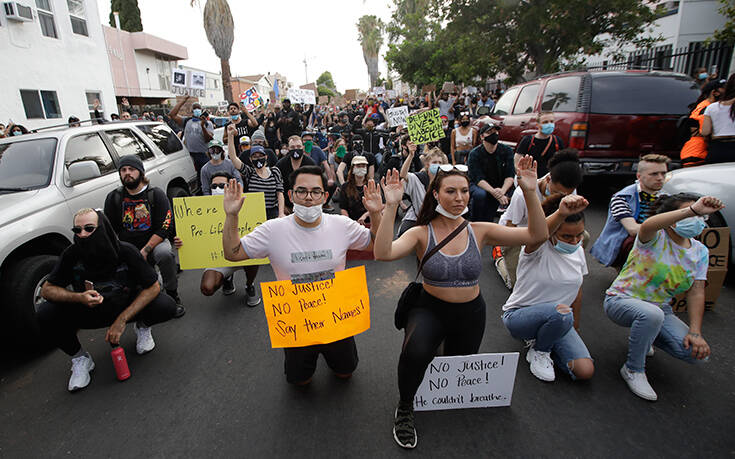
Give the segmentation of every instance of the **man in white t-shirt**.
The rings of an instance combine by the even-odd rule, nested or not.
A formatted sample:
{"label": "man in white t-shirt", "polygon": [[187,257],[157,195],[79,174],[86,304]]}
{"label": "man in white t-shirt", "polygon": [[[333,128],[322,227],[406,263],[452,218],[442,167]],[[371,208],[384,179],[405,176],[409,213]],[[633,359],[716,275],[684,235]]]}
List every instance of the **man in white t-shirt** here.
{"label": "man in white t-shirt", "polygon": [[[241,185],[232,179],[225,188],[224,207],[226,215],[223,239],[225,258],[231,261],[239,261],[251,258],[269,258],[278,280],[290,280],[294,283],[304,283],[334,278],[335,272],[345,268],[347,250],[372,250],[373,242],[381,218],[382,202],[363,201],[369,213],[372,224],[370,230],[345,216],[322,213],[322,206],[328,198],[327,178],[318,166],[304,166],[294,170],[289,179],[293,186],[288,191],[291,201],[295,204],[293,214],[283,218],[268,220],[240,240],[238,229],[238,214],[244,201]],[[305,385],[311,381],[319,354],[324,355],[327,364],[337,377],[348,379],[358,364],[357,348],[353,336],[333,343],[284,349],[286,379],[290,384]],[[367,187],[376,187],[371,179]]]}

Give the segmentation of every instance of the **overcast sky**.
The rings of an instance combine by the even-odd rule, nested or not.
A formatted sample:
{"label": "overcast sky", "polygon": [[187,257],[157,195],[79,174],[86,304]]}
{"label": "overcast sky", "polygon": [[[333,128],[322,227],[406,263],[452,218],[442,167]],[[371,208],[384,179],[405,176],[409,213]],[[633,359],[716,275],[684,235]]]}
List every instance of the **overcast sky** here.
{"label": "overcast sky", "polygon": [[[229,0],[235,26],[235,37],[230,63],[232,75],[249,75],[280,72],[297,85],[306,84],[303,60],[306,56],[309,82],[313,82],[325,70],[331,71],[339,92],[354,88],[367,89],[369,83],[367,69],[358,38],[356,23],[363,14],[375,14],[386,22],[390,20],[392,0],[267,0],[258,2],[246,0]],[[144,31],[184,46],[188,49],[189,59],[182,64],[220,73],[220,63],[206,37],[202,22],[202,13],[207,0],[200,0],[200,6],[189,7],[190,0],[138,0]],[[102,23],[107,24],[110,11],[110,0],[97,0]],[[381,58],[380,70],[381,76],[386,77],[386,65]],[[387,49],[385,45],[381,49],[381,56]]]}

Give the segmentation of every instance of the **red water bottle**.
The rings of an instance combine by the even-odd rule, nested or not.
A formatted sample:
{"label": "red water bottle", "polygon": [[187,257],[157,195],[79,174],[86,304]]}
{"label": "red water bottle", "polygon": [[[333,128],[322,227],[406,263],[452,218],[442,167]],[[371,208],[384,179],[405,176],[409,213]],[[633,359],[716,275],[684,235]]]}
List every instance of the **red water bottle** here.
{"label": "red water bottle", "polygon": [[123,381],[127,379],[131,376],[124,351],[122,347],[117,346],[113,346],[111,353],[111,355],[118,380]]}

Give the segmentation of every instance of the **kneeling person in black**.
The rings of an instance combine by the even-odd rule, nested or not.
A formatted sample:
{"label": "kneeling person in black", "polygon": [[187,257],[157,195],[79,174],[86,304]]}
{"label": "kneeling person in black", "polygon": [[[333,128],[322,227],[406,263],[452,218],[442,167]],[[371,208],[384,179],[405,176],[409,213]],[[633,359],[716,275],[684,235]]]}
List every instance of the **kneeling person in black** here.
{"label": "kneeling person in black", "polygon": [[[104,339],[112,345],[118,345],[128,322],[135,320],[134,328],[137,336],[136,350],[140,355],[148,352],[155,347],[150,326],[172,319],[176,311],[176,303],[171,297],[161,291],[156,272],[143,258],[138,249],[131,244],[119,241],[104,213],[90,209],[83,209],[74,214],[74,243],[63,252],[57,264],[42,288],[41,295],[46,301],[39,305],[38,318],[42,333],[56,346],[72,357],[72,374],[68,387],[70,392],[86,387],[90,381],[90,373],[95,367],[91,357],[82,347],[77,337],[77,330],[109,327]],[[71,284],[74,290],[70,291],[64,287]]]}

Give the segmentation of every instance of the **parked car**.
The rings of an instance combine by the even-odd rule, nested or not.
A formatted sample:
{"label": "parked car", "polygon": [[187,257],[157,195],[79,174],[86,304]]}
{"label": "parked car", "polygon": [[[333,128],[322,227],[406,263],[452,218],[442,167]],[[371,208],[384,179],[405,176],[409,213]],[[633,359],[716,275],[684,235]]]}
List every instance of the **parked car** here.
{"label": "parked car", "polygon": [[3,293],[0,311],[3,326],[0,330],[0,337],[7,337],[11,334],[32,345],[37,335],[35,307],[40,301],[40,288],[63,250],[73,241],[72,216],[80,207],[102,208],[107,194],[121,185],[116,167],[121,156],[135,154],[142,159],[152,185],[165,190],[170,199],[189,195],[196,191],[196,173],[189,153],[169,127],[162,123],[133,121],[47,131],[0,140],[0,257],[0,283]]}
{"label": "parked car", "polygon": [[537,132],[537,116],[540,111],[553,112],[555,116],[555,134],[560,136],[566,145],[579,150],[582,163],[586,174],[616,174],[627,175],[635,173],[639,156],[650,153],[664,154],[674,159],[674,167],[678,167],[680,147],[676,125],[679,118],[689,113],[688,105],[694,102],[699,95],[699,87],[690,77],[678,73],[638,71],[598,71],[562,73],[550,75],[509,88],[498,101],[489,116],[502,125],[500,141],[514,147],[524,135]]}
{"label": "parked car", "polygon": [[735,174],[735,162],[693,167],[672,171],[667,174],[666,182],[661,192],[667,194],[672,194],[684,192],[715,196],[723,201],[725,208],[709,216],[707,223],[709,227],[730,227],[730,264],[735,264],[735,248],[732,243],[735,236],[735,182],[733,178]]}

